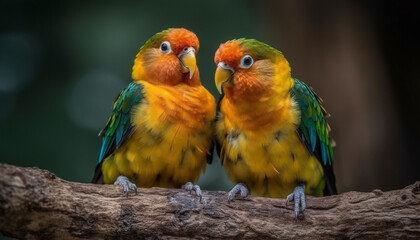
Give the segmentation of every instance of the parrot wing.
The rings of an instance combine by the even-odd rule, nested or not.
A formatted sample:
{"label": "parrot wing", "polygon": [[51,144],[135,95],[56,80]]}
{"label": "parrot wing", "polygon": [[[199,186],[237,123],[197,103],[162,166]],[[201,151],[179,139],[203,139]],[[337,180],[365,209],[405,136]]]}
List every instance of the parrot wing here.
{"label": "parrot wing", "polygon": [[328,115],[328,114],[321,104],[322,100],[313,90],[304,83],[297,79],[294,79],[294,86],[290,91],[291,95],[298,105],[301,113],[301,121],[297,131],[300,138],[310,153],[316,156],[323,168],[326,179],[326,186],[324,190],[324,195],[336,194],[337,192],[335,184],[335,177],[333,172],[332,159],[333,159],[332,144],[333,140],[329,136],[330,129],[325,119]]}
{"label": "parrot wing", "polygon": [[92,182],[97,183],[101,181],[102,175],[101,168],[103,160],[121,146],[129,137],[134,129],[131,122],[131,111],[135,105],[139,104],[143,97],[143,86],[132,81],[119,95],[114,102],[112,112],[104,129],[100,130],[99,136],[102,137],[102,145],[99,156],[99,159]]}

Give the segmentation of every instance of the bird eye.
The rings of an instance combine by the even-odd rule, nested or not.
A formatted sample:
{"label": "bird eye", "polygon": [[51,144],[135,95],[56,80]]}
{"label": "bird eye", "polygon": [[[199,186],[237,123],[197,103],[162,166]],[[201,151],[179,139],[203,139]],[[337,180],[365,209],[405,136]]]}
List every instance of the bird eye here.
{"label": "bird eye", "polygon": [[165,41],[161,43],[160,47],[160,51],[165,54],[170,53],[171,51],[170,43],[167,41]]}
{"label": "bird eye", "polygon": [[249,55],[245,55],[244,58],[243,56],[240,62],[240,65],[239,66],[244,69],[246,69],[250,68],[253,64],[254,62],[253,58]]}

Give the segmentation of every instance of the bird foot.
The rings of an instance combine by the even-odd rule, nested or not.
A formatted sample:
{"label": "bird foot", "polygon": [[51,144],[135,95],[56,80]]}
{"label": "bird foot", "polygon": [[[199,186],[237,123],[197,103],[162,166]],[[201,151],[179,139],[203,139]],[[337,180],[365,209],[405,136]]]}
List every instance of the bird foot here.
{"label": "bird foot", "polygon": [[128,178],[124,176],[120,175],[120,177],[119,175],[114,183],[114,185],[121,185],[123,188],[124,195],[128,198],[128,195],[130,190],[134,191],[137,196],[137,187],[134,183],[130,182]]}
{"label": "bird foot", "polygon": [[194,184],[190,182],[185,183],[187,184],[182,185],[182,187],[181,188],[186,190],[190,192],[191,194],[191,191],[194,191],[199,198],[200,196],[200,201],[201,203],[202,196],[202,192],[199,186],[199,185]]}
{"label": "bird foot", "polygon": [[228,201],[232,201],[236,194],[236,193],[240,192],[241,197],[244,198],[248,196],[249,192],[249,191],[245,184],[241,183],[239,183],[235,185],[228,194]]}
{"label": "bird foot", "polygon": [[297,219],[300,212],[303,216],[306,205],[305,194],[304,192],[305,188],[305,184],[301,184],[297,186],[296,186],[293,192],[294,193],[289,194],[286,199],[286,205],[287,207],[287,203],[294,200],[294,204],[295,218]]}

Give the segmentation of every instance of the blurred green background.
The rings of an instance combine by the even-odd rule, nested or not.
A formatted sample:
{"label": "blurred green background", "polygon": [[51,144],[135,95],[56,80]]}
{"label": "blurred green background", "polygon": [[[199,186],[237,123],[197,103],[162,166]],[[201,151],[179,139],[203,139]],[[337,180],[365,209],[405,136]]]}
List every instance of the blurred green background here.
{"label": "blurred green background", "polygon": [[[174,1],[43,1],[2,0],[0,6],[0,162],[23,166],[35,166],[48,170],[69,181],[90,182],[96,163],[101,142],[97,135],[109,116],[114,98],[130,82],[131,69],[135,55],[143,43],[155,33],[170,27],[184,27],[195,32],[201,41],[198,61],[203,85],[218,97],[213,81],[215,67],[213,56],[220,43],[233,38],[256,38],[281,50],[289,61],[292,68],[292,75],[310,84],[324,100],[324,105],[333,117],[328,119],[332,128],[332,135],[338,144],[335,150],[335,171],[339,191],[359,190],[366,191],[378,188],[385,190],[399,188],[419,180],[418,140],[420,135],[418,90],[419,86],[419,59],[418,14],[410,1]],[[199,181],[203,189],[227,190],[231,186],[217,158]]]}

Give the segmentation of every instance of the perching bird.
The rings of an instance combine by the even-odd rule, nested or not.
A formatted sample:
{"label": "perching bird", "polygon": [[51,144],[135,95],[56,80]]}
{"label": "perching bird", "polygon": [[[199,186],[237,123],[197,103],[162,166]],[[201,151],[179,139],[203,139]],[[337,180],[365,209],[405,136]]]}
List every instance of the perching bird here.
{"label": "perching bird", "polygon": [[151,37],[141,48],[135,59],[132,74],[133,81],[119,94],[114,103],[112,113],[105,127],[99,134],[102,138],[102,145],[98,162],[92,182],[96,183],[115,184],[122,185],[125,195],[131,190],[137,191],[137,186],[144,187],[182,187],[188,190],[194,190],[201,198],[201,191],[198,185],[194,185],[200,175],[206,168],[207,161],[211,161],[213,125],[216,110],[214,97],[201,85],[198,68],[196,66],[196,54],[199,48],[199,42],[197,36],[192,32],[181,28],[164,30]]}
{"label": "perching bird", "polygon": [[219,92],[223,94],[218,104],[218,111],[216,119],[217,151],[226,172],[231,181],[237,185],[229,192],[228,199],[232,200],[237,192],[246,197],[249,193],[256,195],[277,198],[283,198],[287,197],[286,202],[294,200],[296,217],[306,208],[305,194],[317,196],[336,194],[335,179],[332,163],[333,158],[332,141],[329,136],[330,129],[325,119],[327,112],[321,105],[322,100],[304,83],[292,77],[289,64],[281,52],[268,45],[253,39],[237,39],[225,43],[220,46],[215,55],[215,61],[217,68],[215,75],[215,83]]}

